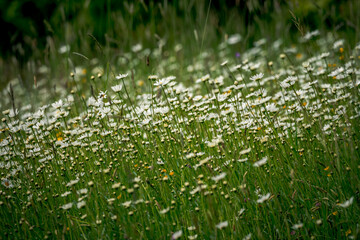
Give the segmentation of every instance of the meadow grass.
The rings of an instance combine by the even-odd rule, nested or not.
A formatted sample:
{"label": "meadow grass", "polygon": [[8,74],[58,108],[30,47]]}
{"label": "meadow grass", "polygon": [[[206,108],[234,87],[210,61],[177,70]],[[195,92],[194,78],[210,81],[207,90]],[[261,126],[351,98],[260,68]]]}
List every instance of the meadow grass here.
{"label": "meadow grass", "polygon": [[[36,52],[44,55],[44,64],[39,64],[34,60],[27,65],[29,71],[7,83],[0,94],[1,117],[0,136],[0,239],[273,239],[359,239],[359,175],[360,171],[359,152],[360,129],[359,124],[360,45],[351,33],[341,36],[335,31],[329,33],[324,29],[307,32],[294,14],[293,20],[303,36],[284,36],[292,23],[284,22],[279,25],[257,20],[263,38],[253,41],[253,26],[240,30],[242,23],[237,26],[235,33],[216,40],[215,29],[210,27],[217,21],[202,1],[188,1],[193,5],[198,18],[186,17],[182,20],[173,17],[176,9],[159,4],[159,11],[164,19],[172,19],[170,26],[159,22],[153,15],[146,26],[137,30],[150,38],[148,44],[137,44],[137,36],[125,19],[131,15],[136,19],[138,8],[147,6],[140,1],[130,14],[118,18],[108,15],[118,34],[126,32],[128,36],[118,41],[106,35],[106,44],[102,45],[94,36],[86,34],[82,26],[63,24],[65,34],[64,41],[49,37],[46,52]],[[157,24],[164,29],[166,37],[154,36]],[[229,22],[227,27],[218,29],[222,34],[230,30],[234,23]],[[238,16],[229,11],[229,19],[240,21]],[[191,8],[179,1],[179,9]],[[184,34],[176,38],[176,29]],[[286,13],[280,11],[283,20]]]}
{"label": "meadow grass", "polygon": [[[52,90],[61,97],[53,103],[48,103],[48,89],[38,85],[38,102],[2,111],[0,152],[1,158],[1,238],[21,239],[25,238],[114,239],[264,239],[323,239],[358,238],[359,234],[359,106],[359,57],[360,45],[351,48],[346,41],[316,31],[306,34],[297,44],[288,48],[279,40],[271,43],[262,38],[239,56],[230,48],[241,40],[239,35],[230,36],[214,50],[204,50],[202,54],[184,63],[177,62],[182,46],[178,44],[168,58],[163,58],[160,47],[153,52],[151,62],[143,61],[150,51],[138,44],[112,64],[104,67],[95,59],[69,73],[63,85]],[[21,85],[10,81],[8,105],[12,106],[25,92]],[[41,70],[46,74],[47,69],[44,65]]]}

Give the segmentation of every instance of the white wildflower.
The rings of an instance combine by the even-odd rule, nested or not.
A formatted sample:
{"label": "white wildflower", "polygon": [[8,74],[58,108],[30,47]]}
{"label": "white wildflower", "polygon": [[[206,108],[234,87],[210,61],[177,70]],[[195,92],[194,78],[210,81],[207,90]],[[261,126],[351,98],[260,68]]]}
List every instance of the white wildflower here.
{"label": "white wildflower", "polygon": [[74,203],[70,203],[66,204],[60,207],[63,208],[61,209],[67,210],[71,208],[72,208],[73,204]]}
{"label": "white wildflower", "polygon": [[217,182],[222,179],[225,178],[226,174],[225,172],[224,172],[220,174],[211,178],[212,180]]}
{"label": "white wildflower", "polygon": [[194,235],[190,235],[189,234],[188,239],[191,240],[197,239],[198,235],[196,234]]}
{"label": "white wildflower", "polygon": [[296,77],[290,76],[288,77],[283,81],[280,83],[280,86],[283,88],[287,88],[295,84]]}
{"label": "white wildflower", "polygon": [[116,92],[116,93],[121,91],[122,89],[122,85],[120,84],[118,85],[116,85],[111,87],[114,92]]}
{"label": "white wildflower", "polygon": [[10,112],[10,110],[8,109],[6,110],[5,110],[2,112],[4,115],[8,115]]}
{"label": "white wildflower", "polygon": [[200,95],[198,95],[194,97],[193,100],[195,102],[200,101],[203,97]]}
{"label": "white wildflower", "polygon": [[17,114],[18,116],[19,110],[17,109],[16,108],[14,112],[14,109],[11,109],[9,115],[10,118],[12,118],[16,116]]}
{"label": "white wildflower", "polygon": [[7,188],[13,188],[14,186],[14,185],[11,181],[7,179],[3,179],[2,181],[2,185],[6,187]]}
{"label": "white wildflower", "polygon": [[351,197],[350,199],[342,203],[338,204],[338,206],[345,208],[346,208],[353,204],[354,197]]}
{"label": "white wildflower", "polygon": [[201,189],[198,185],[198,187],[194,189],[189,193],[192,195],[193,195],[200,191]]}
{"label": "white wildflower", "polygon": [[314,37],[320,35],[320,34],[319,30],[314,30],[316,31],[308,32],[307,32],[303,38],[305,41],[309,40]]}
{"label": "white wildflower", "polygon": [[129,75],[127,73],[125,74],[118,74],[120,75],[116,76],[116,79],[120,80],[121,79],[125,78]]}
{"label": "white wildflower", "polygon": [[200,78],[201,81],[204,82],[210,79],[210,75],[208,74]]}
{"label": "white wildflower", "polygon": [[121,183],[116,183],[112,185],[112,188],[115,189],[119,188],[121,185]]}
{"label": "white wildflower", "polygon": [[223,221],[225,222],[221,222],[215,226],[217,227],[215,228],[222,229],[228,226],[228,221]]}
{"label": "white wildflower", "polygon": [[58,50],[59,53],[62,54],[66,53],[70,51],[70,46],[68,45],[62,45]]}
{"label": "white wildflower", "polygon": [[77,208],[79,209],[85,206],[86,204],[86,202],[85,201],[81,201],[77,203]]}
{"label": "white wildflower", "polygon": [[131,200],[123,203],[122,204],[123,206],[127,208],[128,207],[131,205],[132,201]]}
{"label": "white wildflower", "polygon": [[320,56],[321,59],[328,57],[330,54],[329,52],[324,52],[326,53],[322,53]]}
{"label": "white wildflower", "polygon": [[222,136],[219,136],[213,139],[212,140],[212,141],[207,143],[208,147],[214,147],[218,145],[219,143],[223,143]]}
{"label": "white wildflower", "polygon": [[248,158],[242,158],[244,159],[239,159],[238,162],[244,162],[248,161]]}
{"label": "white wildflower", "polygon": [[133,180],[133,182],[137,182],[136,183],[141,181],[141,178],[139,177],[135,177]]}
{"label": "white wildflower", "polygon": [[157,164],[159,165],[163,165],[166,164],[162,161],[163,160],[159,158],[157,161]]}
{"label": "white wildflower", "polygon": [[244,213],[245,209],[246,208],[241,208],[243,209],[240,209],[239,213],[238,211],[238,216],[240,216]]}
{"label": "white wildflower", "polygon": [[45,110],[43,109],[39,109],[38,111],[33,114],[33,118],[38,119],[42,118],[43,116],[44,118],[45,112],[44,114]]}
{"label": "white wildflower", "polygon": [[266,157],[262,158],[262,159],[258,161],[253,164],[254,167],[259,167],[265,164],[266,164],[266,163],[268,159],[269,158]]}
{"label": "white wildflower", "polygon": [[303,223],[297,223],[299,224],[294,224],[292,227],[292,229],[296,230],[302,228],[303,227]]}
{"label": "white wildflower", "polygon": [[72,95],[68,95],[67,98],[67,100],[69,103],[74,102],[74,96]]}
{"label": "white wildflower", "polygon": [[310,67],[310,63],[306,61],[307,62],[303,62],[302,65],[305,69],[309,68]]}
{"label": "white wildflower", "polygon": [[265,194],[267,195],[260,195],[260,197],[257,201],[257,203],[262,203],[267,200],[269,199],[271,194],[269,193]]}
{"label": "white wildflower", "polygon": [[89,189],[83,188],[85,189],[81,189],[77,191],[77,194],[87,194],[88,190]]}
{"label": "white wildflower", "polygon": [[226,59],[225,61],[221,63],[221,66],[225,66],[228,62]]}
{"label": "white wildflower", "polygon": [[170,209],[170,207],[163,209],[158,213],[163,214],[164,214],[168,212]]}
{"label": "white wildflower", "polygon": [[164,86],[168,84],[171,80],[172,79],[167,78],[163,78],[158,80],[154,83],[154,86]]}
{"label": "white wildflower", "polygon": [[68,191],[66,192],[62,194],[61,193],[61,197],[65,197],[69,195],[70,194],[72,193],[69,191]]}
{"label": "white wildflower", "polygon": [[243,240],[250,240],[252,235],[250,232],[249,234],[244,237]]}
{"label": "white wildflower", "polygon": [[187,228],[189,231],[193,231],[196,230],[196,227],[194,226],[190,226]]}
{"label": "white wildflower", "polygon": [[272,103],[266,106],[266,110],[270,112],[276,112],[280,109],[278,108],[277,108],[275,103]]}
{"label": "white wildflower", "polygon": [[335,42],[334,41],[333,48],[333,49],[337,49],[342,46],[343,46],[344,42],[344,41],[345,40],[341,39],[339,40]]}
{"label": "white wildflower", "polygon": [[227,42],[229,45],[233,45],[241,41],[242,38],[241,35],[237,33],[238,34],[236,34],[229,36],[229,39],[228,37]]}
{"label": "white wildflower", "polygon": [[100,91],[99,96],[98,94],[98,99],[106,99],[107,97],[107,89],[104,93],[104,91]]}
{"label": "white wildflower", "polygon": [[52,104],[51,104],[53,108],[58,109],[62,107],[63,106],[63,102],[60,98],[60,100]]}
{"label": "white wildflower", "polygon": [[134,204],[136,205],[144,202],[144,200],[143,199],[139,199],[135,201]]}
{"label": "white wildflower", "polygon": [[132,46],[131,50],[134,52],[138,52],[142,50],[142,45],[139,43],[137,44],[133,46]]}
{"label": "white wildflower", "polygon": [[323,220],[320,219],[316,220],[316,224],[319,225],[323,224],[322,223],[322,221]]}
{"label": "white wildflower", "polygon": [[79,182],[79,179],[74,179],[76,180],[71,180],[70,182],[65,185],[68,187],[70,187],[74,185]]}
{"label": "white wildflower", "polygon": [[172,239],[175,239],[173,240],[180,238],[181,237],[183,232],[181,231],[183,230],[180,230],[176,232],[172,235]]}
{"label": "white wildflower", "polygon": [[260,73],[255,75],[251,77],[250,76],[250,80],[255,81],[261,80],[263,78],[264,74],[262,73]]}
{"label": "white wildflower", "polygon": [[243,155],[249,153],[251,150],[251,148],[247,148],[249,149],[245,149],[241,151],[240,151],[239,155]]}
{"label": "white wildflower", "polygon": [[156,75],[151,75],[147,78],[150,80],[154,80],[158,79],[158,76]]}

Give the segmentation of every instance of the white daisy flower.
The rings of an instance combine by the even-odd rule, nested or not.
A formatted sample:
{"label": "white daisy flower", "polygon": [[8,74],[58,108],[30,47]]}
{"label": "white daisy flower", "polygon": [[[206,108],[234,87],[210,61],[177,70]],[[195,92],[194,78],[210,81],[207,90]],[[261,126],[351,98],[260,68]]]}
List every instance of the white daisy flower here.
{"label": "white daisy flower", "polygon": [[61,197],[65,197],[69,195],[70,194],[72,193],[69,191],[68,191],[66,192],[62,194],[61,193]]}
{"label": "white daisy flower", "polygon": [[241,41],[242,38],[241,35],[237,33],[238,34],[236,34],[229,36],[229,39],[228,37],[227,42],[229,45],[233,45]]}
{"label": "white daisy flower", "polygon": [[193,195],[200,191],[201,189],[198,185],[198,187],[194,189],[189,193],[192,195]]}
{"label": "white daisy flower", "polygon": [[243,240],[250,240],[252,235],[250,232],[249,234],[244,237]]}
{"label": "white daisy flower", "polygon": [[125,74],[118,74],[120,75],[116,76],[116,79],[120,80],[121,79],[125,78],[129,75],[127,73]]}
{"label": "white daisy flower", "polygon": [[123,206],[127,208],[128,207],[131,205],[132,201],[131,200],[123,203],[122,204]]}
{"label": "white daisy flower", "polygon": [[122,89],[122,85],[120,84],[118,85],[116,85],[111,87],[114,92],[116,92],[116,93],[121,91]]}
{"label": "white daisy flower", "polygon": [[243,155],[249,153],[251,150],[251,148],[247,148],[249,149],[245,149],[241,151],[240,151],[239,155]]}
{"label": "white daisy flower", "polygon": [[342,203],[338,204],[338,206],[345,208],[346,208],[353,204],[354,197],[351,197],[350,199]]}
{"label": "white daisy flower", "polygon": [[181,237],[183,232],[181,231],[183,230],[180,230],[176,232],[172,235],[172,239],[174,240],[177,239]]}
{"label": "white daisy flower", "polygon": [[228,221],[223,221],[225,222],[221,222],[216,225],[216,228],[221,229],[222,229],[228,226]]}
{"label": "white daisy flower", "polygon": [[61,209],[67,210],[71,208],[72,208],[73,204],[74,203],[70,203],[66,204],[60,207],[63,208]]}
{"label": "white daisy flower", "polygon": [[265,194],[267,195],[260,195],[260,197],[257,201],[257,203],[262,203],[270,198],[271,194],[269,193]]}
{"label": "white daisy flower", "polygon": [[74,185],[79,182],[79,179],[74,179],[76,180],[71,180],[70,182],[65,185],[68,187],[70,187]]}
{"label": "white daisy flower", "polygon": [[52,104],[51,104],[53,108],[58,109],[59,109],[63,106],[63,102],[60,98],[60,100]]}
{"label": "white daisy flower", "polygon": [[189,226],[188,229],[189,231],[193,231],[197,229],[196,228],[195,226]]}
{"label": "white daisy flower", "polygon": [[217,182],[222,179],[225,178],[226,174],[225,172],[224,172],[220,174],[211,178],[212,180]]}
{"label": "white daisy flower", "polygon": [[163,214],[164,214],[168,212],[170,209],[170,207],[163,209],[158,213]]}
{"label": "white daisy flower", "polygon": [[253,164],[254,167],[259,167],[265,164],[266,164],[266,163],[268,159],[269,158],[266,157],[262,158],[262,159],[258,161]]}
{"label": "white daisy flower", "polygon": [[299,224],[294,224],[292,227],[292,229],[296,230],[302,228],[303,227],[303,223],[297,223]]}
{"label": "white daisy flower", "polygon": [[158,80],[154,83],[154,86],[164,86],[168,84],[171,80],[172,79],[167,78],[163,78]]}
{"label": "white daisy flower", "polygon": [[89,189],[83,188],[85,189],[81,189],[77,191],[77,194],[87,194],[88,190]]}
{"label": "white daisy flower", "polygon": [[79,209],[85,206],[86,204],[86,202],[85,201],[81,201],[77,203],[77,208]]}
{"label": "white daisy flower", "polygon": [[262,73],[260,73],[255,75],[251,77],[250,76],[250,80],[254,81],[261,80],[263,78],[264,74]]}
{"label": "white daisy flower", "polygon": [[112,186],[113,189],[116,189],[120,187],[121,185],[121,183],[114,183]]}

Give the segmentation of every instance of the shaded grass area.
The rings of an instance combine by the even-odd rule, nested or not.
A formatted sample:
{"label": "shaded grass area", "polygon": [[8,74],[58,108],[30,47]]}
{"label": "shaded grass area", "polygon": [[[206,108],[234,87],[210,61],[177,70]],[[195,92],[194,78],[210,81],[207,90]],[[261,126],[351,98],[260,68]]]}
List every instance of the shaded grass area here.
{"label": "shaded grass area", "polygon": [[[0,62],[1,86],[5,87],[10,80],[17,77],[30,92],[34,81],[34,76],[41,77],[37,69],[42,65],[49,67],[51,75],[46,78],[63,78],[58,69],[66,69],[68,73],[73,70],[74,65],[84,64],[84,59],[75,53],[80,53],[89,59],[96,58],[105,66],[117,56],[129,51],[131,47],[139,43],[152,51],[160,45],[164,53],[164,57],[170,54],[174,46],[179,43],[187,47],[183,49],[183,55],[188,59],[201,53],[203,49],[214,48],[228,36],[237,33],[241,35],[243,39],[241,43],[234,46],[234,51],[240,53],[253,46],[255,41],[264,38],[270,41],[281,39],[287,43],[296,41],[307,32],[313,31],[317,29],[323,32],[331,32],[342,38],[347,37],[349,45],[354,46],[358,41],[359,19],[356,11],[359,7],[358,1],[332,1],[328,0],[316,1],[236,1],[232,2],[216,1],[165,1],[161,2],[153,1],[80,1],[72,2],[68,1],[53,3],[46,1],[30,2],[21,0],[9,2],[3,2],[1,6],[2,25],[7,35],[2,41],[2,58]],[[64,47],[69,49],[68,54],[62,54]],[[299,24],[294,24],[294,16]]]}

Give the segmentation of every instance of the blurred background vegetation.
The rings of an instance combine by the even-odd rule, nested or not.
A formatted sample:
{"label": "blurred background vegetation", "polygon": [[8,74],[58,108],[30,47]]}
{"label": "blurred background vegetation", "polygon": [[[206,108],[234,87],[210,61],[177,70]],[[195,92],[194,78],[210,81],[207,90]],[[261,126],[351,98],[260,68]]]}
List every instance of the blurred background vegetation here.
{"label": "blurred background vegetation", "polygon": [[332,32],[344,37],[352,45],[359,41],[359,13],[360,1],[356,0],[343,1],[339,0],[271,0],[267,1],[255,0],[216,1],[204,0],[167,0],[159,1],[149,0],[129,1],[99,0],[57,1],[39,0],[35,1],[23,0],[15,0],[11,1],[3,0],[0,4],[0,25],[3,33],[0,39],[0,72],[2,76],[0,82],[3,86],[10,78],[20,75],[25,83],[31,81],[38,66],[60,67],[59,60],[66,52],[75,65],[84,61],[95,57],[104,62],[127,51],[140,42],[143,47],[151,49],[162,47],[165,58],[173,48],[176,43],[181,43],[183,47],[182,54],[187,57],[191,57],[195,54],[199,54],[203,49],[213,48],[230,35],[237,33],[241,35],[243,41],[235,46],[237,53],[252,46],[255,40],[263,38],[272,41],[280,38],[284,41],[295,42],[306,32],[318,29],[322,32]]}

